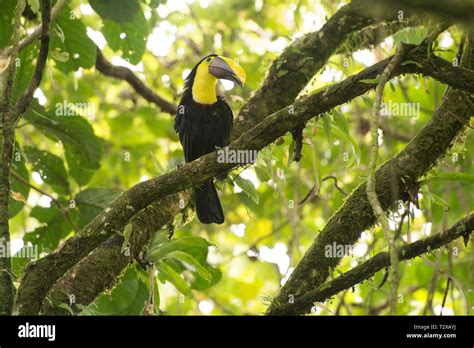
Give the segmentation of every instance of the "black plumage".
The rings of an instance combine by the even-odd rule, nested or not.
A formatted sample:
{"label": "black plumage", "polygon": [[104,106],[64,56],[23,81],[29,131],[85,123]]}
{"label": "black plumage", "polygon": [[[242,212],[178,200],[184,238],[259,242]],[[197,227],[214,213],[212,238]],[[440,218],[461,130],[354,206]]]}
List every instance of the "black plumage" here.
{"label": "black plumage", "polygon": [[[216,55],[211,55],[204,58],[195,66],[186,79],[185,88],[178,110],[175,120],[174,127],[177,132],[184,151],[185,161],[189,162],[216,150],[216,147],[224,147],[228,145],[233,124],[233,112],[223,97],[218,96],[216,102],[212,104],[202,104],[195,101],[192,94],[192,88],[198,66],[203,60]],[[196,204],[196,210],[199,220],[204,224],[215,223],[220,224],[224,222],[224,214],[212,179],[195,188]]]}

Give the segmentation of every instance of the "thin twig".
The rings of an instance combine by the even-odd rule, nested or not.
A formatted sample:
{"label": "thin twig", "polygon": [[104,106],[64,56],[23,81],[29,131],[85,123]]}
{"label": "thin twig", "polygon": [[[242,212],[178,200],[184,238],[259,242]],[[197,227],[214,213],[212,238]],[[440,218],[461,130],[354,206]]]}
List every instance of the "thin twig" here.
{"label": "thin twig", "polygon": [[[8,244],[10,240],[9,217],[9,211],[10,183],[9,179],[15,138],[14,110],[10,104],[15,76],[16,70],[15,60],[18,54],[18,47],[20,31],[20,26],[21,14],[25,6],[25,0],[19,0],[16,5],[14,14],[13,37],[12,51],[9,64],[6,75],[6,84],[2,101],[3,109],[1,122],[2,126],[1,160],[0,167],[0,238],[1,246],[8,249]],[[0,258],[0,315],[10,315],[12,314],[15,291],[11,274],[11,260],[8,258]]]}
{"label": "thin twig", "polygon": [[445,306],[446,300],[450,285],[451,281],[451,279],[449,276],[448,278],[444,294],[441,308],[440,312],[440,316],[444,315],[443,314],[443,310]]}
{"label": "thin twig", "polygon": [[389,79],[392,72],[399,64],[403,57],[405,49],[402,43],[393,58],[384,70],[380,77],[380,81],[377,86],[372,118],[371,118],[372,142],[370,155],[369,172],[369,176],[367,180],[367,187],[366,192],[375,217],[380,222],[384,235],[389,247],[391,263],[390,276],[389,274],[390,284],[390,314],[396,314],[397,299],[398,291],[398,256],[396,244],[383,209],[380,204],[376,191],[375,175],[378,156],[378,127],[384,88]]}
{"label": "thin twig", "polygon": [[[391,265],[391,255],[387,252],[381,252],[373,257],[336,278],[326,282],[300,296],[295,296],[293,303],[281,303],[275,306],[270,314],[273,315],[281,315],[287,313],[290,307],[294,313],[306,313],[314,302],[323,302],[335,295],[341,291],[346,290],[372,277],[377,272]],[[471,213],[451,226],[450,228],[426,238],[417,241],[402,247],[398,252],[401,261],[412,259],[416,257],[424,255],[427,251],[441,248],[458,238],[472,233],[474,229],[474,213]]]}
{"label": "thin twig", "polygon": [[42,16],[41,35],[40,48],[33,75],[27,88],[23,94],[19,99],[16,106],[15,125],[30,105],[34,94],[42,79],[44,68],[45,68],[48,55],[50,38],[50,32],[49,34],[51,19],[51,0],[42,0]]}
{"label": "thin twig", "polygon": [[173,115],[177,112],[177,106],[173,104],[158,95],[142,82],[133,72],[133,71],[125,67],[112,65],[103,55],[99,48],[97,48],[97,53],[95,66],[97,70],[106,76],[112,77],[123,80],[129,83],[136,92],[150,102],[154,103],[156,105],[163,111]]}
{"label": "thin twig", "polygon": [[349,195],[348,194],[347,192],[338,185],[338,181],[336,177],[332,175],[330,175],[323,178],[322,181],[325,181],[330,179],[334,180],[334,185],[338,191],[339,191],[345,196]]}
{"label": "thin twig", "polygon": [[69,209],[65,208],[60,201],[53,196],[42,189],[32,184],[27,180],[25,179],[15,171],[12,168],[11,173],[11,175],[23,184],[28,186],[34,190],[51,199],[53,203],[57,206],[60,211],[65,217],[71,226],[75,231],[79,231],[79,227],[75,224],[70,213]]}
{"label": "thin twig", "polygon": [[[40,25],[33,30],[28,36],[21,40],[18,46],[19,51],[23,50],[41,36],[42,30],[42,26]],[[68,0],[58,0],[51,10],[51,14],[50,18],[51,22],[55,21],[59,15],[62,9]],[[6,48],[0,53],[0,57],[5,56],[11,55],[14,46],[10,46]]]}

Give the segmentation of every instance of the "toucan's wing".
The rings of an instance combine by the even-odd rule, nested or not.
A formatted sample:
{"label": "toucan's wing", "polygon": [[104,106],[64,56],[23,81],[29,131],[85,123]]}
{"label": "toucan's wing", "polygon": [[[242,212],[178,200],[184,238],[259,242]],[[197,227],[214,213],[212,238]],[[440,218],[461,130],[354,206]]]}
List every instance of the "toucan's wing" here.
{"label": "toucan's wing", "polygon": [[218,141],[218,146],[221,147],[227,146],[229,144],[230,138],[232,132],[233,124],[233,112],[232,110],[223,97],[219,96],[217,104],[218,112],[220,116],[220,121],[222,133],[222,137]]}

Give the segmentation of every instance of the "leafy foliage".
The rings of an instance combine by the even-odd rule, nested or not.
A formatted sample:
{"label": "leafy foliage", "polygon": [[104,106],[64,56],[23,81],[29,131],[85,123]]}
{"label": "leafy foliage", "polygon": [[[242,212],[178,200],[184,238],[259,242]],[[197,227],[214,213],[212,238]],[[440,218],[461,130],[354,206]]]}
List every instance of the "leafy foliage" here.
{"label": "leafy foliage", "polygon": [[[203,290],[213,285],[219,281],[221,277],[220,271],[207,263],[208,247],[212,245],[208,241],[200,237],[182,237],[171,241],[166,238],[167,231],[163,231],[156,234],[149,248],[146,258],[149,261],[154,263],[158,272],[159,280],[164,283],[168,281],[174,285],[178,291],[187,296],[192,297],[193,295],[191,289]],[[194,278],[189,285],[179,274],[186,270],[190,271]]]}
{"label": "leafy foliage", "polygon": [[[34,101],[18,125],[11,182],[10,221],[14,249],[40,247],[43,256],[56,248],[90,222],[122,192],[139,182],[173,169],[184,160],[181,147],[173,128],[173,117],[140,96],[125,81],[104,76],[95,67],[97,46],[111,64],[127,66],[148,86],[161,97],[176,104],[184,85],[183,78],[201,57],[213,52],[238,59],[247,72],[247,82],[243,89],[218,86],[236,112],[259,86],[270,66],[292,39],[313,31],[337,10],[337,3],[328,1],[290,0],[243,1],[75,0],[63,8],[52,29],[48,64]],[[351,192],[365,179],[371,140],[368,123],[375,93],[371,92],[307,123],[303,136],[302,160],[298,163],[291,158],[293,141],[289,134],[259,152],[255,165],[238,168],[217,184],[226,217],[224,225],[203,226],[187,211],[157,233],[145,257],[155,265],[157,284],[155,288],[156,309],[175,314],[256,314],[266,310],[263,298],[275,295],[317,235],[345,200],[345,193]],[[472,129],[458,138],[453,148],[423,180],[419,196],[420,208],[406,204],[390,209],[391,228],[399,230],[401,238],[413,241],[442,230],[473,209]],[[399,308],[401,314],[439,314],[448,275],[454,281],[443,313],[466,314],[472,307],[472,251],[460,241],[454,241],[447,250],[434,251],[429,255],[401,264],[401,292],[404,296]],[[412,74],[391,80],[384,93],[388,113],[380,120],[380,164],[398,153],[429,120],[440,102],[446,87],[432,79]],[[399,42],[420,43],[427,35],[427,25],[403,29],[374,49],[333,56],[301,93],[303,97],[339,81],[392,54]],[[137,266],[129,266],[111,291],[102,294],[92,305],[83,307],[83,314],[142,314],[148,299],[150,288],[148,274]],[[334,298],[316,311],[322,315],[343,314],[384,314],[387,285],[376,290],[385,275],[380,271],[374,278],[345,293],[342,298]],[[381,230],[364,231],[353,256],[345,258],[334,272],[335,277],[386,248]],[[20,52],[12,99],[17,100],[29,83],[36,63],[38,46],[36,42]],[[453,62],[462,34],[461,28],[455,25],[441,35],[431,53]],[[16,1],[0,0],[0,49],[8,45],[12,30],[11,18]],[[27,258],[13,258],[13,271],[18,280],[22,276]],[[29,31],[38,24],[38,18],[24,18],[23,27]],[[389,106],[406,107],[407,113],[397,113]],[[174,227],[174,237],[169,241],[166,233]],[[364,82],[372,85],[378,82],[375,78]],[[28,1],[35,15],[34,1]],[[399,219],[406,213],[402,227]]]}

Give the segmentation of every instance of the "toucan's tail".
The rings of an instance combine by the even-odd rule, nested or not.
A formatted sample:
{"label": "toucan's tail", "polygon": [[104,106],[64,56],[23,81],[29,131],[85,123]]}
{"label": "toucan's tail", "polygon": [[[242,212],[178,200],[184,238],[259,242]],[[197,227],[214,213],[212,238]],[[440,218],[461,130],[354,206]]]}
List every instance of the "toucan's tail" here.
{"label": "toucan's tail", "polygon": [[198,187],[195,189],[196,203],[196,209],[198,217],[201,223],[208,224],[212,223],[221,224],[224,222],[224,216],[222,208],[213,181],[211,180]]}

